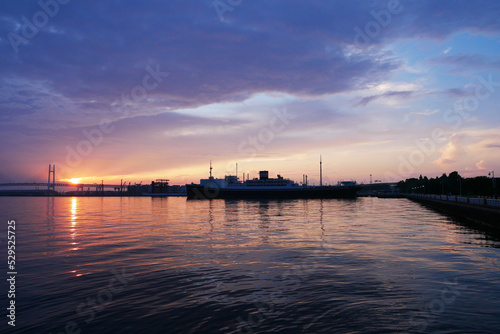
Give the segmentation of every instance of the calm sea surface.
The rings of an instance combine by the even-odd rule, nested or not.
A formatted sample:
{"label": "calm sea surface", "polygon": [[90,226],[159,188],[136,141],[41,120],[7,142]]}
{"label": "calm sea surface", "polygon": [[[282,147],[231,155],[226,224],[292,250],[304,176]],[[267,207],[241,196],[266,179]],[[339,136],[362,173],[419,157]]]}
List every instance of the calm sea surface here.
{"label": "calm sea surface", "polygon": [[2,249],[0,299],[2,312],[0,333],[11,332],[7,324],[7,219],[16,220],[16,333],[404,333],[500,333],[500,239],[496,236],[466,227],[453,219],[405,199],[362,198],[353,200],[230,201],[226,200],[188,201],[184,198],[28,198],[2,197],[0,201],[2,220],[0,235]]}

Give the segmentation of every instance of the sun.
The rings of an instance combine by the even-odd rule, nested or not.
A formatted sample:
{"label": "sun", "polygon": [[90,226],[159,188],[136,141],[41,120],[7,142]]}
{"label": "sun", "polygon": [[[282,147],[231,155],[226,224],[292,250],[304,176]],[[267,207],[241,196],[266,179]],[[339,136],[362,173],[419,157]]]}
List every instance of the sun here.
{"label": "sun", "polygon": [[72,179],[68,179],[68,181],[74,184],[78,184],[80,180],[80,178],[70,178]]}

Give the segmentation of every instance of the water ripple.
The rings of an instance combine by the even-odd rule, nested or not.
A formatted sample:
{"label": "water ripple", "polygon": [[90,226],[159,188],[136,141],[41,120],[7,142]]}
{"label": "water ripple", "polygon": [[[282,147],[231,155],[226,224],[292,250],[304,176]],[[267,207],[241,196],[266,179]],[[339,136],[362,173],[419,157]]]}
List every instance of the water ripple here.
{"label": "water ripple", "polygon": [[16,333],[64,332],[67,325],[86,333],[347,333],[494,333],[499,326],[500,300],[499,268],[500,258],[500,239],[498,235],[473,229],[456,220],[404,199],[361,198],[356,200],[214,201],[187,201],[183,198],[7,198],[0,203],[0,209],[15,217],[18,225],[19,289]]}

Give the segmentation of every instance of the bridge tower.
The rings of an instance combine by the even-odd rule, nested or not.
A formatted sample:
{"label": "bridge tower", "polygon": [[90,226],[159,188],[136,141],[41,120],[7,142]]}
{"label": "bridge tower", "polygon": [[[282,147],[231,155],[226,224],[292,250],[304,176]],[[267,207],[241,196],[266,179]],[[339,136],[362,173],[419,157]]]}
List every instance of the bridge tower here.
{"label": "bridge tower", "polygon": [[[53,165],[49,164],[48,181],[47,185],[48,189],[49,192],[52,188],[52,190],[55,191],[55,165]],[[51,181],[51,173],[52,175],[52,184]]]}

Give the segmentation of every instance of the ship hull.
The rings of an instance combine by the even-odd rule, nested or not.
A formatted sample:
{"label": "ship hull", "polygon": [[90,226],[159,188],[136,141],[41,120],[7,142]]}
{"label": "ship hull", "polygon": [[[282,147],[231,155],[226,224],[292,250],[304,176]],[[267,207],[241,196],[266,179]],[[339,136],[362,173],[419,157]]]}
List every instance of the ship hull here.
{"label": "ship hull", "polygon": [[192,185],[186,185],[187,199],[310,199],[333,198],[357,198],[357,192],[362,188],[358,186],[349,187],[335,186],[331,186],[280,188],[273,189],[271,188],[247,189],[235,188],[219,188],[207,186],[190,184]]}

